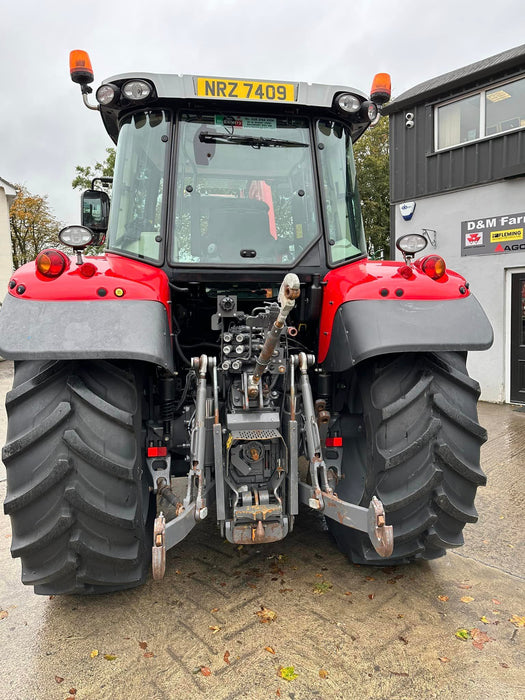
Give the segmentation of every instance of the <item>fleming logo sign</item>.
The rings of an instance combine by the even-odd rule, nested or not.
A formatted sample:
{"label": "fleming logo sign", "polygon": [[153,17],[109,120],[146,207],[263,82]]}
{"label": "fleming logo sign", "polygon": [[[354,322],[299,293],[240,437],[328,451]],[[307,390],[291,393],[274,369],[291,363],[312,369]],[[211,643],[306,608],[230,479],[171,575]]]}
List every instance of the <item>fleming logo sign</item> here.
{"label": "fleming logo sign", "polygon": [[525,212],[514,214],[474,219],[461,222],[461,256],[497,254],[525,251],[525,239],[524,235],[525,223]]}

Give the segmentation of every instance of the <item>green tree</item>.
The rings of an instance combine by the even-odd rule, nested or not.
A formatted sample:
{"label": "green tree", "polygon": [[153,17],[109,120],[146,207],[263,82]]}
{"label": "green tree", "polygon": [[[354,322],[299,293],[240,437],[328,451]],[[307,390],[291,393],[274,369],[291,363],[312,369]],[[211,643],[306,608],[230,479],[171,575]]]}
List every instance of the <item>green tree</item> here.
{"label": "green tree", "polygon": [[97,177],[112,177],[114,173],[116,150],[111,146],[106,149],[106,157],[104,161],[100,162],[96,162],[94,166],[81,166],[77,165],[75,169],[76,175],[72,182],[72,188],[81,190],[90,189],[92,180]]}
{"label": "green tree", "polygon": [[390,250],[390,204],[389,181],[389,119],[383,116],[375,127],[370,127],[354,146],[354,150],[362,210],[369,255],[373,257],[389,258]]}
{"label": "green tree", "polygon": [[47,247],[60,247],[58,243],[58,233],[62,227],[61,223],[54,217],[46,196],[33,195],[23,185],[15,185],[17,194],[10,208],[10,224],[13,260],[15,269],[24,264],[34,259],[41,250]]}

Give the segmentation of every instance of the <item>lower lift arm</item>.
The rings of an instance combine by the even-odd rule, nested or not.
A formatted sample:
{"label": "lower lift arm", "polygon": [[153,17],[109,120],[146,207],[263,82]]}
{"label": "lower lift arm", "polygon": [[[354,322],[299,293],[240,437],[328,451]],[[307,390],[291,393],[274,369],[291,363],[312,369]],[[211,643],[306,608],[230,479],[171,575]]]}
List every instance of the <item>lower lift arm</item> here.
{"label": "lower lift arm", "polygon": [[[381,501],[374,496],[367,508],[341,500],[329,485],[326,465],[323,458],[318,421],[316,417],[311,387],[307,373],[308,367],[314,363],[315,358],[304,353],[292,357],[292,374],[295,370],[295,366],[299,366],[300,374],[299,383],[302,395],[305,424],[306,441],[309,463],[309,470],[312,486],[303,482],[299,483],[299,499],[311,508],[322,511],[324,516],[335,520],[343,525],[368,533],[372,545],[380,556],[387,557],[392,554],[394,542],[392,526],[386,525],[384,509]],[[319,414],[319,421],[324,421],[327,416]]]}

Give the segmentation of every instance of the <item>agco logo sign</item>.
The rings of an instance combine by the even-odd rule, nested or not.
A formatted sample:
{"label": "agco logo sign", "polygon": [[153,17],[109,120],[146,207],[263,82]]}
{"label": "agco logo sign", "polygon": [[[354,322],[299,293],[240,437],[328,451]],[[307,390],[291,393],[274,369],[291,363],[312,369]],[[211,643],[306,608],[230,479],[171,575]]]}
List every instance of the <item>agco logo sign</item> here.
{"label": "agco logo sign", "polygon": [[462,238],[461,249],[462,256],[495,254],[519,252],[525,250],[525,213],[510,214],[499,216],[473,219],[461,222],[461,234]]}

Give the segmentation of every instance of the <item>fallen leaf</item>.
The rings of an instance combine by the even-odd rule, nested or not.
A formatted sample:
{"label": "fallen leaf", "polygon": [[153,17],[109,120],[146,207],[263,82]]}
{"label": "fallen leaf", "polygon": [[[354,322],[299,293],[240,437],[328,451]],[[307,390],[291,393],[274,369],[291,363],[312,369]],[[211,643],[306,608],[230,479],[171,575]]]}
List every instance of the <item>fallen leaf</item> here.
{"label": "fallen leaf", "polygon": [[144,650],[146,649],[148,645],[147,642],[143,641],[140,641],[139,643],[139,647]]}
{"label": "fallen leaf", "polygon": [[224,662],[229,665],[230,663],[230,653],[227,649],[227,651],[225,651],[223,658]]}
{"label": "fallen leaf", "polygon": [[213,608],[211,611],[211,613],[214,613],[219,611],[219,608]]}
{"label": "fallen leaf", "polygon": [[517,627],[525,627],[525,616],[522,616],[514,615],[508,620]]}
{"label": "fallen leaf", "polygon": [[212,673],[210,668],[205,666],[201,666],[200,669],[200,671],[202,675],[207,677],[211,675],[211,673]]}
{"label": "fallen leaf", "polygon": [[279,589],[279,592],[284,594],[285,593],[289,592],[293,592],[293,589],[289,588],[281,588],[283,589]]}
{"label": "fallen leaf", "polygon": [[367,581],[375,581],[375,578],[371,576],[366,576],[365,579]]}
{"label": "fallen leaf", "polygon": [[154,657],[154,653],[150,651],[151,652],[146,652],[142,655],[146,658],[152,658]]}
{"label": "fallen leaf", "polygon": [[214,634],[221,630],[221,627],[217,626],[209,626],[209,628],[212,632]]}
{"label": "fallen leaf", "polygon": [[277,697],[281,697],[281,694],[280,689],[277,689],[276,694]]}
{"label": "fallen leaf", "polygon": [[179,575],[182,573],[181,570],[177,570],[179,569],[175,570],[175,572],[178,576]]}
{"label": "fallen leaf", "polygon": [[447,602],[449,600],[449,596],[444,595],[440,595],[439,597],[438,595],[438,599],[443,602]]}
{"label": "fallen leaf", "polygon": [[460,639],[465,641],[469,639],[470,635],[469,631],[463,628],[456,630],[455,636]]}
{"label": "fallen leaf", "polygon": [[99,651],[97,649],[93,649],[90,653],[90,657],[93,658],[97,657],[99,655]]}
{"label": "fallen leaf", "polygon": [[5,610],[0,610],[0,620],[7,618],[8,614],[9,613]]}
{"label": "fallen leaf", "polygon": [[392,675],[399,676],[403,676],[408,677],[410,673],[406,672],[398,672],[390,670],[390,672]]}
{"label": "fallen leaf", "polygon": [[398,640],[402,641],[405,645],[408,645],[409,642],[407,638],[403,636],[399,635],[398,638]]}
{"label": "fallen leaf", "polygon": [[493,598],[492,600],[493,604],[498,605],[500,605],[501,604],[500,600]]}
{"label": "fallen leaf", "polygon": [[509,668],[509,665],[508,664],[504,662],[500,662],[500,666],[502,666],[504,668]]}
{"label": "fallen leaf", "polygon": [[253,589],[256,589],[257,588],[256,584],[250,583],[246,583],[247,587],[249,587]]}
{"label": "fallen leaf", "polygon": [[275,620],[276,616],[275,612],[261,605],[261,610],[257,611],[255,614],[258,616],[261,623],[268,623]]}
{"label": "fallen leaf", "polygon": [[290,667],[282,667],[279,669],[279,673],[280,677],[288,681],[290,681],[295,680],[298,676],[298,675],[295,671],[293,666],[288,666]]}
{"label": "fallen leaf", "polygon": [[451,660],[447,657],[438,657],[438,660],[443,663],[446,663],[450,661]]}
{"label": "fallen leaf", "polygon": [[264,649],[268,652],[272,654],[274,654],[276,653],[274,649],[272,647],[268,646],[267,645]]}
{"label": "fallen leaf", "polygon": [[472,585],[466,584],[460,584],[457,586],[461,589],[463,589],[467,590],[472,588]]}
{"label": "fallen leaf", "polygon": [[116,660],[117,656],[112,654],[105,654],[104,657],[107,661],[112,661]]}
{"label": "fallen leaf", "polygon": [[314,589],[314,593],[318,595],[323,595],[328,591],[334,586],[328,581],[323,581],[315,584]]}
{"label": "fallen leaf", "polygon": [[474,598],[470,596],[462,596],[460,600],[465,603],[469,603],[475,600],[474,599]]}
{"label": "fallen leaf", "polygon": [[403,614],[398,614],[397,617],[399,619],[401,619],[405,617],[405,615]]}
{"label": "fallen leaf", "polygon": [[352,595],[352,592],[351,591],[347,591],[343,594],[346,596],[348,596]]}
{"label": "fallen leaf", "polygon": [[375,596],[375,594],[369,594],[368,597],[371,600],[373,600]]}
{"label": "fallen leaf", "polygon": [[491,640],[488,635],[477,628],[475,628],[470,631],[471,638],[473,639],[473,646],[481,651],[484,647],[484,643],[485,644]]}
{"label": "fallen leaf", "polygon": [[328,672],[324,669],[320,669],[319,672],[319,676],[321,679],[325,679],[328,678]]}
{"label": "fallen leaf", "polygon": [[69,690],[69,694],[72,695],[76,695],[77,691],[77,689],[75,688],[70,688]]}
{"label": "fallen leaf", "polygon": [[64,680],[64,678],[57,675],[55,677],[55,681],[59,684],[63,682]]}
{"label": "fallen leaf", "polygon": [[483,616],[479,619],[485,624],[490,624],[490,621],[485,617],[487,616]]}

